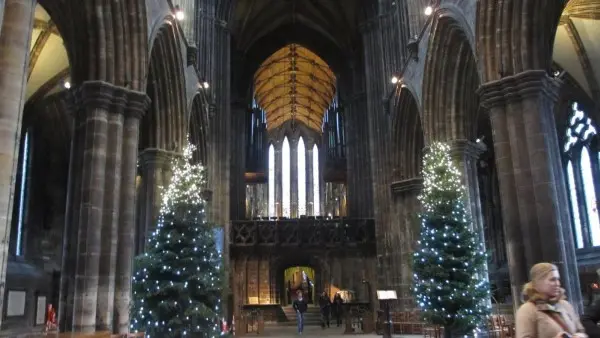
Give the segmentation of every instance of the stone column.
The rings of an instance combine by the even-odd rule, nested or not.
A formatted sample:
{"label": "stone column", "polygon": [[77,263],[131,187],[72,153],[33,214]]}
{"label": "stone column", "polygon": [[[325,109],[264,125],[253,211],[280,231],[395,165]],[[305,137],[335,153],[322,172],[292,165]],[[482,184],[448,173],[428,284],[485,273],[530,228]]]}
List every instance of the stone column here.
{"label": "stone column", "polygon": [[[486,146],[482,143],[478,143],[465,140],[454,140],[449,142],[451,149],[451,156],[462,174],[462,182],[466,190],[467,205],[472,229],[478,237],[483,249],[486,250],[485,229],[484,219],[481,206],[481,199],[479,187],[477,164],[478,159],[486,150]],[[479,278],[489,283],[488,263],[485,262]],[[485,300],[491,307],[491,299]]]}
{"label": "stone column", "polygon": [[568,199],[566,190],[554,115],[554,110],[561,82],[548,76],[544,70],[532,70],[484,84],[478,91],[483,105],[489,110],[494,137],[494,142],[500,189],[510,277],[515,311],[518,306],[521,287],[528,279],[528,270],[534,264],[540,262],[553,262],[559,266],[563,285],[571,302],[578,311],[582,310],[581,294]]}
{"label": "stone column", "polygon": [[462,174],[462,182],[466,190],[467,206],[473,229],[478,235],[480,243],[485,244],[484,227],[484,222],[481,205],[481,198],[479,190],[479,186],[477,166],[477,162],[479,158],[486,150],[485,144],[472,142],[465,140],[455,140],[449,142],[451,149],[451,155]]}
{"label": "stone column", "polygon": [[2,128],[0,132],[1,145],[0,150],[0,208],[0,237],[2,241],[0,245],[0,308],[4,309],[5,282],[10,234],[12,219],[14,188],[18,161],[22,114],[23,109],[29,53],[36,0],[6,0],[3,5],[4,19],[1,23],[0,46],[0,96],[3,107],[0,111],[0,124]]}
{"label": "stone column", "polygon": [[396,221],[392,225],[392,233],[397,234],[392,251],[392,261],[394,269],[391,287],[397,291],[399,310],[407,311],[415,308],[414,296],[411,289],[413,281],[412,263],[413,253],[417,246],[417,242],[420,232],[420,222],[419,218],[420,206],[418,196],[421,192],[424,180],[420,177],[415,177],[406,180],[395,182],[391,185]]}
{"label": "stone column", "polygon": [[115,269],[114,304],[114,315],[113,332],[121,334],[129,332],[129,319],[131,296],[131,281],[133,266],[135,239],[135,206],[136,200],[135,187],[139,132],[139,124],[150,103],[149,97],[145,93],[129,91],[127,95],[127,105],[125,111],[123,127],[121,174],[120,187],[119,223],[117,231],[118,239],[116,254],[117,260]]}
{"label": "stone column", "polygon": [[305,144],[306,148],[306,202],[306,206],[307,210],[306,215],[309,216],[314,216],[314,192],[313,169],[313,153],[314,141],[307,139]]}
{"label": "stone column", "polygon": [[290,194],[291,198],[290,207],[291,208],[290,213],[291,217],[294,218],[299,217],[298,212],[298,148],[297,150],[298,143],[298,139],[292,138],[288,141],[290,141],[290,176],[291,180],[290,185]]}
{"label": "stone column", "polygon": [[137,199],[139,213],[137,226],[138,230],[138,235],[137,244],[140,250],[138,252],[144,252],[149,239],[156,228],[162,200],[162,191],[167,188],[171,175],[171,166],[173,159],[178,154],[164,150],[151,148],[143,151],[139,154],[140,163],[142,170],[142,180],[139,195]]}
{"label": "stone column", "polygon": [[117,232],[118,228],[120,195],[122,156],[124,110],[126,103],[126,91],[119,90],[113,92],[113,110],[108,117],[107,122],[105,164],[106,168],[104,176],[105,184],[102,217],[99,269],[96,327],[98,331],[112,331],[114,300],[114,284],[117,244]]}
{"label": "stone column", "polygon": [[[69,182],[69,195],[67,203],[68,214],[65,229],[65,240],[61,286],[61,315],[63,330],[88,333],[96,331],[98,324],[100,329],[106,328],[112,319],[107,319],[111,304],[106,293],[111,289],[112,271],[99,263],[103,250],[103,235],[113,235],[114,217],[118,217],[118,206],[106,200],[118,193],[120,169],[117,156],[121,156],[117,150],[121,145],[119,136],[122,131],[123,89],[101,81],[86,81],[73,91],[74,105],[76,110]],[[107,238],[108,245],[112,245],[113,238]],[[109,152],[117,151],[115,157]],[[102,259],[112,259],[110,256]]]}

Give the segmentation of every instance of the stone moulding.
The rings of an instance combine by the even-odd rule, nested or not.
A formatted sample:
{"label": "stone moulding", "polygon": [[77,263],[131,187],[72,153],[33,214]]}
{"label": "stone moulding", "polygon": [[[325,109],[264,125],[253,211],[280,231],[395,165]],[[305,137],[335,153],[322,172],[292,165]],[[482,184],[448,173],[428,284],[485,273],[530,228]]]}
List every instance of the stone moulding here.
{"label": "stone moulding", "polygon": [[408,179],[391,183],[391,190],[393,194],[399,194],[407,192],[411,192],[420,191],[423,186],[423,177],[416,177]]}

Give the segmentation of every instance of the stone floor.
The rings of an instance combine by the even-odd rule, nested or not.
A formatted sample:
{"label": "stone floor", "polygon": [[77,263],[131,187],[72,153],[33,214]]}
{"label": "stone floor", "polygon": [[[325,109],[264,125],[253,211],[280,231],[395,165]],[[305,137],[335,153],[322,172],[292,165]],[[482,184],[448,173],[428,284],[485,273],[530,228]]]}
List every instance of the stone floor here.
{"label": "stone floor", "polygon": [[[374,334],[364,335],[353,335],[349,334],[343,335],[343,328],[329,328],[324,330],[319,327],[309,326],[304,329],[302,337],[328,337],[349,338],[353,336],[357,338],[366,338],[381,337],[381,335]],[[266,327],[265,330],[264,336],[282,338],[299,337],[295,327]],[[411,338],[422,337],[422,335],[394,335],[394,338]]]}

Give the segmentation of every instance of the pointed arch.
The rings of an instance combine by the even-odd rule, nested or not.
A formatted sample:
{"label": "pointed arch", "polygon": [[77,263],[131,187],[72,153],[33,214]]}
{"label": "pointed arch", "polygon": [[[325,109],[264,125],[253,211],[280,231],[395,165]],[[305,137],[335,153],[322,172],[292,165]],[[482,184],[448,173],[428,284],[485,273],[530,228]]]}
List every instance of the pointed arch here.
{"label": "pointed arch", "polygon": [[480,84],[475,55],[471,43],[470,35],[460,15],[448,10],[436,13],[432,23],[427,55],[425,62],[425,72],[423,90],[423,126],[426,142],[439,141],[460,140],[464,139],[471,140],[476,138],[478,108],[479,102],[475,93]]}
{"label": "pointed arch", "polygon": [[306,176],[307,171],[306,168],[306,152],[304,140],[301,135],[297,144],[297,175],[298,197],[298,216],[306,215]]}
{"label": "pointed arch", "polygon": [[422,154],[424,146],[424,136],[421,122],[420,111],[418,104],[413,93],[407,86],[402,85],[395,101],[392,119],[392,146],[393,152],[391,155],[394,180],[401,180],[408,179],[420,176],[422,163]]}
{"label": "pointed arch", "polygon": [[269,217],[276,217],[276,188],[275,190],[276,183],[275,174],[276,176],[275,163],[275,152],[274,145],[271,143],[268,148],[268,213]]}
{"label": "pointed arch", "polygon": [[155,148],[179,152],[183,149],[186,140],[187,122],[185,114],[186,108],[185,92],[184,63],[177,29],[173,18],[168,17],[158,29],[152,45],[147,85],[147,93],[152,102],[147,113],[142,120],[140,131],[140,149]]}
{"label": "pointed arch", "polygon": [[566,0],[546,1],[528,0],[514,1],[480,0],[477,4],[477,50],[479,55],[478,59],[482,60],[483,84],[503,77],[517,74],[526,70],[550,69],[552,58],[553,42],[562,11],[567,2]]}
{"label": "pointed arch", "polygon": [[283,217],[291,218],[291,152],[290,143],[287,136],[283,140],[281,155],[282,153],[282,213]]}

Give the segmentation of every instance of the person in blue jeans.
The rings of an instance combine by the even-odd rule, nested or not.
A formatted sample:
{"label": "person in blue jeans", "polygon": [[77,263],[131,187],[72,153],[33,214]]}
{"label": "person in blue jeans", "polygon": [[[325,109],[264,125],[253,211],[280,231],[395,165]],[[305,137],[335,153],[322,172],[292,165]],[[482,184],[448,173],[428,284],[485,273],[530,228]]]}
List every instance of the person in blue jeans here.
{"label": "person in blue jeans", "polygon": [[307,310],[308,305],[306,300],[303,297],[303,293],[299,290],[297,293],[297,297],[298,298],[293,301],[293,307],[297,314],[297,318],[298,334],[301,335],[303,331],[304,317],[304,315]]}

